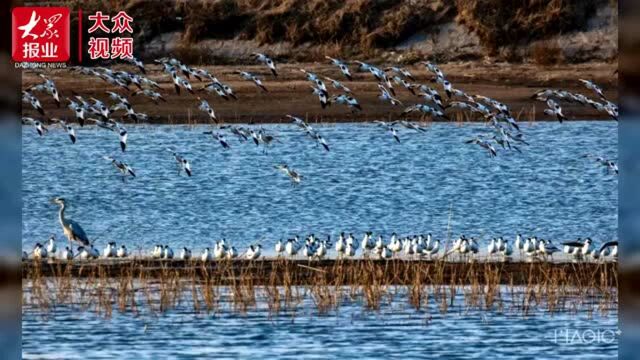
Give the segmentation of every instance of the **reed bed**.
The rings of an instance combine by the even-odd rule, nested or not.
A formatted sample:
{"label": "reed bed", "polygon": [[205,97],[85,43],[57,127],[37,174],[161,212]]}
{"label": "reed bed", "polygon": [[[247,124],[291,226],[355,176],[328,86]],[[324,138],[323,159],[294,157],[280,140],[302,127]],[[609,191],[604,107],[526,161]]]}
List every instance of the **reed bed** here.
{"label": "reed bed", "polygon": [[618,276],[616,263],[559,263],[545,262],[523,263],[422,261],[399,259],[386,261],[366,259],[308,261],[283,259],[254,261],[230,260],[207,263],[196,261],[160,261],[156,260],[106,261],[80,263],[48,262],[30,262],[23,265],[23,307],[47,315],[59,306],[69,306],[84,311],[91,311],[106,317],[112,316],[113,311],[136,314],[142,312],[161,313],[175,309],[212,313],[227,311],[243,314],[258,308],[265,308],[269,314],[295,316],[309,303],[319,315],[338,310],[342,304],[360,303],[365,310],[376,311],[400,301],[417,311],[436,307],[441,314],[453,311],[494,311],[514,313],[527,316],[536,311],[606,313],[618,307]]}

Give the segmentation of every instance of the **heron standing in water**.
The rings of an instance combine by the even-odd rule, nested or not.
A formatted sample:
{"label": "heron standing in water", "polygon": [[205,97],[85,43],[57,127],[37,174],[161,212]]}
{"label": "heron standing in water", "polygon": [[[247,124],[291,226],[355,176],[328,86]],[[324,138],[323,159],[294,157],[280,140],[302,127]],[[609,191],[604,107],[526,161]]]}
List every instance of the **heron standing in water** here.
{"label": "heron standing in water", "polygon": [[59,220],[62,227],[64,235],[68,238],[70,244],[72,240],[78,242],[84,246],[89,246],[90,242],[87,235],[80,225],[76,222],[70,219],[65,218],[64,212],[66,205],[66,200],[63,198],[57,197],[52,200],[53,203],[60,205],[59,216]]}

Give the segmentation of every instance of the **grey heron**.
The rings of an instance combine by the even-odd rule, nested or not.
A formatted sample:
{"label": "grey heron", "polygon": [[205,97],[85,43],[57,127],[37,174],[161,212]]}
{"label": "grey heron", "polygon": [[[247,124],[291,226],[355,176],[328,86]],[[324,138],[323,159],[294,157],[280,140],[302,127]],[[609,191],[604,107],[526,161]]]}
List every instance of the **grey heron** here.
{"label": "grey heron", "polygon": [[59,197],[57,197],[52,200],[53,203],[60,205],[59,216],[59,221],[63,229],[64,235],[68,238],[69,242],[74,241],[78,242],[84,246],[91,245],[87,235],[83,229],[78,223],[73,220],[66,218],[64,212],[66,208],[66,199]]}

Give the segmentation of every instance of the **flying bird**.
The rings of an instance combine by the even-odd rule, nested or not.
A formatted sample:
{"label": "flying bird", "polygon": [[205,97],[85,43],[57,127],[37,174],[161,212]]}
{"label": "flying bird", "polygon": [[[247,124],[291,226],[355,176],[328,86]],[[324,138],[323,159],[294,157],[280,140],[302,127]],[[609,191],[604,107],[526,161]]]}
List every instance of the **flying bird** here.
{"label": "flying bird", "polygon": [[264,54],[260,53],[253,53],[252,56],[258,61],[265,64],[270,70],[274,76],[274,77],[278,77],[275,64],[272,59]]}
{"label": "flying bird", "polygon": [[235,74],[239,74],[242,78],[248,81],[251,81],[264,92],[268,92],[267,88],[263,85],[261,80],[254,75],[248,72],[242,71],[234,71]]}
{"label": "flying bird", "polygon": [[127,164],[116,159],[105,155],[104,159],[110,161],[113,166],[122,174],[122,181],[125,182],[127,176],[131,176],[135,178],[137,176],[136,175],[132,167]]}
{"label": "flying bird", "polygon": [[172,149],[166,149],[171,152],[179,168],[179,170],[178,174],[179,174],[183,171],[186,173],[188,177],[192,177],[192,171],[190,162]]}
{"label": "flying bird", "polygon": [[280,164],[275,166],[275,168],[283,173],[289,177],[293,186],[294,186],[298,185],[301,181],[302,177],[298,172],[292,169],[286,164]]}
{"label": "flying bird", "polygon": [[557,103],[552,99],[548,99],[546,103],[548,107],[548,108],[544,110],[544,114],[552,116],[556,116],[559,122],[561,123],[565,120],[567,119],[564,115],[562,111],[562,109],[558,103]]}

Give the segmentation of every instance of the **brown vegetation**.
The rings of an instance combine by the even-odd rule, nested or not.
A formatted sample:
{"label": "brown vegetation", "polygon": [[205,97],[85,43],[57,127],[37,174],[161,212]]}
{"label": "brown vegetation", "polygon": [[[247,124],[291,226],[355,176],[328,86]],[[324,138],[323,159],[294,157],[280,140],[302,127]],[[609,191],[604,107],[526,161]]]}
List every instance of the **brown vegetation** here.
{"label": "brown vegetation", "polygon": [[608,4],[610,0],[569,1],[564,0],[457,0],[458,15],[457,20],[464,24],[479,36],[483,45],[487,48],[490,54],[496,54],[500,47],[525,44],[554,35],[584,29],[589,19],[599,7]]}
{"label": "brown vegetation", "polygon": [[[589,21],[598,9],[609,4],[611,0],[568,1],[564,0],[457,0],[452,2],[441,0],[258,0],[209,0],[189,1],[114,0],[108,3],[95,1],[84,2],[82,6],[85,14],[98,9],[107,12],[115,12],[124,8],[134,19],[135,48],[142,49],[163,34],[179,32],[181,39],[177,46],[183,54],[189,49],[198,53],[199,42],[207,39],[250,41],[260,46],[287,44],[289,50],[280,53],[280,60],[315,61],[323,59],[328,47],[335,50],[330,52],[334,56],[375,58],[387,49],[392,49],[418,32],[433,36],[445,24],[458,23],[477,36],[487,54],[506,60],[515,53],[514,48],[558,35],[586,29]],[[237,58],[221,56],[212,52],[202,52],[191,56],[195,59],[205,58],[208,63],[217,60],[227,63],[236,62]],[[446,50],[444,54],[438,49],[439,60],[456,59],[456,53],[447,59]],[[138,55],[145,57],[155,56],[157,50],[146,50]],[[422,54],[416,60],[435,54]],[[506,59],[501,54],[508,54]]]}
{"label": "brown vegetation", "polygon": [[[179,306],[192,306],[194,311],[218,312],[226,305],[230,311],[245,312],[261,305],[274,315],[284,311],[293,315],[304,299],[310,299],[319,313],[338,309],[343,301],[360,302],[366,309],[379,310],[383,302],[406,301],[415,309],[427,308],[432,303],[444,314],[452,309],[498,311],[526,315],[536,308],[551,312],[566,311],[606,312],[617,307],[617,265],[613,263],[587,263],[565,264],[543,262],[535,263],[465,263],[399,260],[381,261],[368,259],[354,260],[295,261],[284,259],[254,261],[222,261],[205,264],[198,261],[147,261],[64,263],[27,263],[23,270],[23,306],[46,314],[57,306],[70,305],[110,316],[114,308],[123,313],[139,313],[142,309],[153,312],[164,312]],[[463,303],[457,302],[457,294],[462,295]]]}
{"label": "brown vegetation", "polygon": [[551,65],[555,65],[563,62],[564,58],[562,50],[559,45],[555,42],[547,41],[538,42],[531,46],[531,52],[530,56],[533,61],[537,64],[546,66]]}

